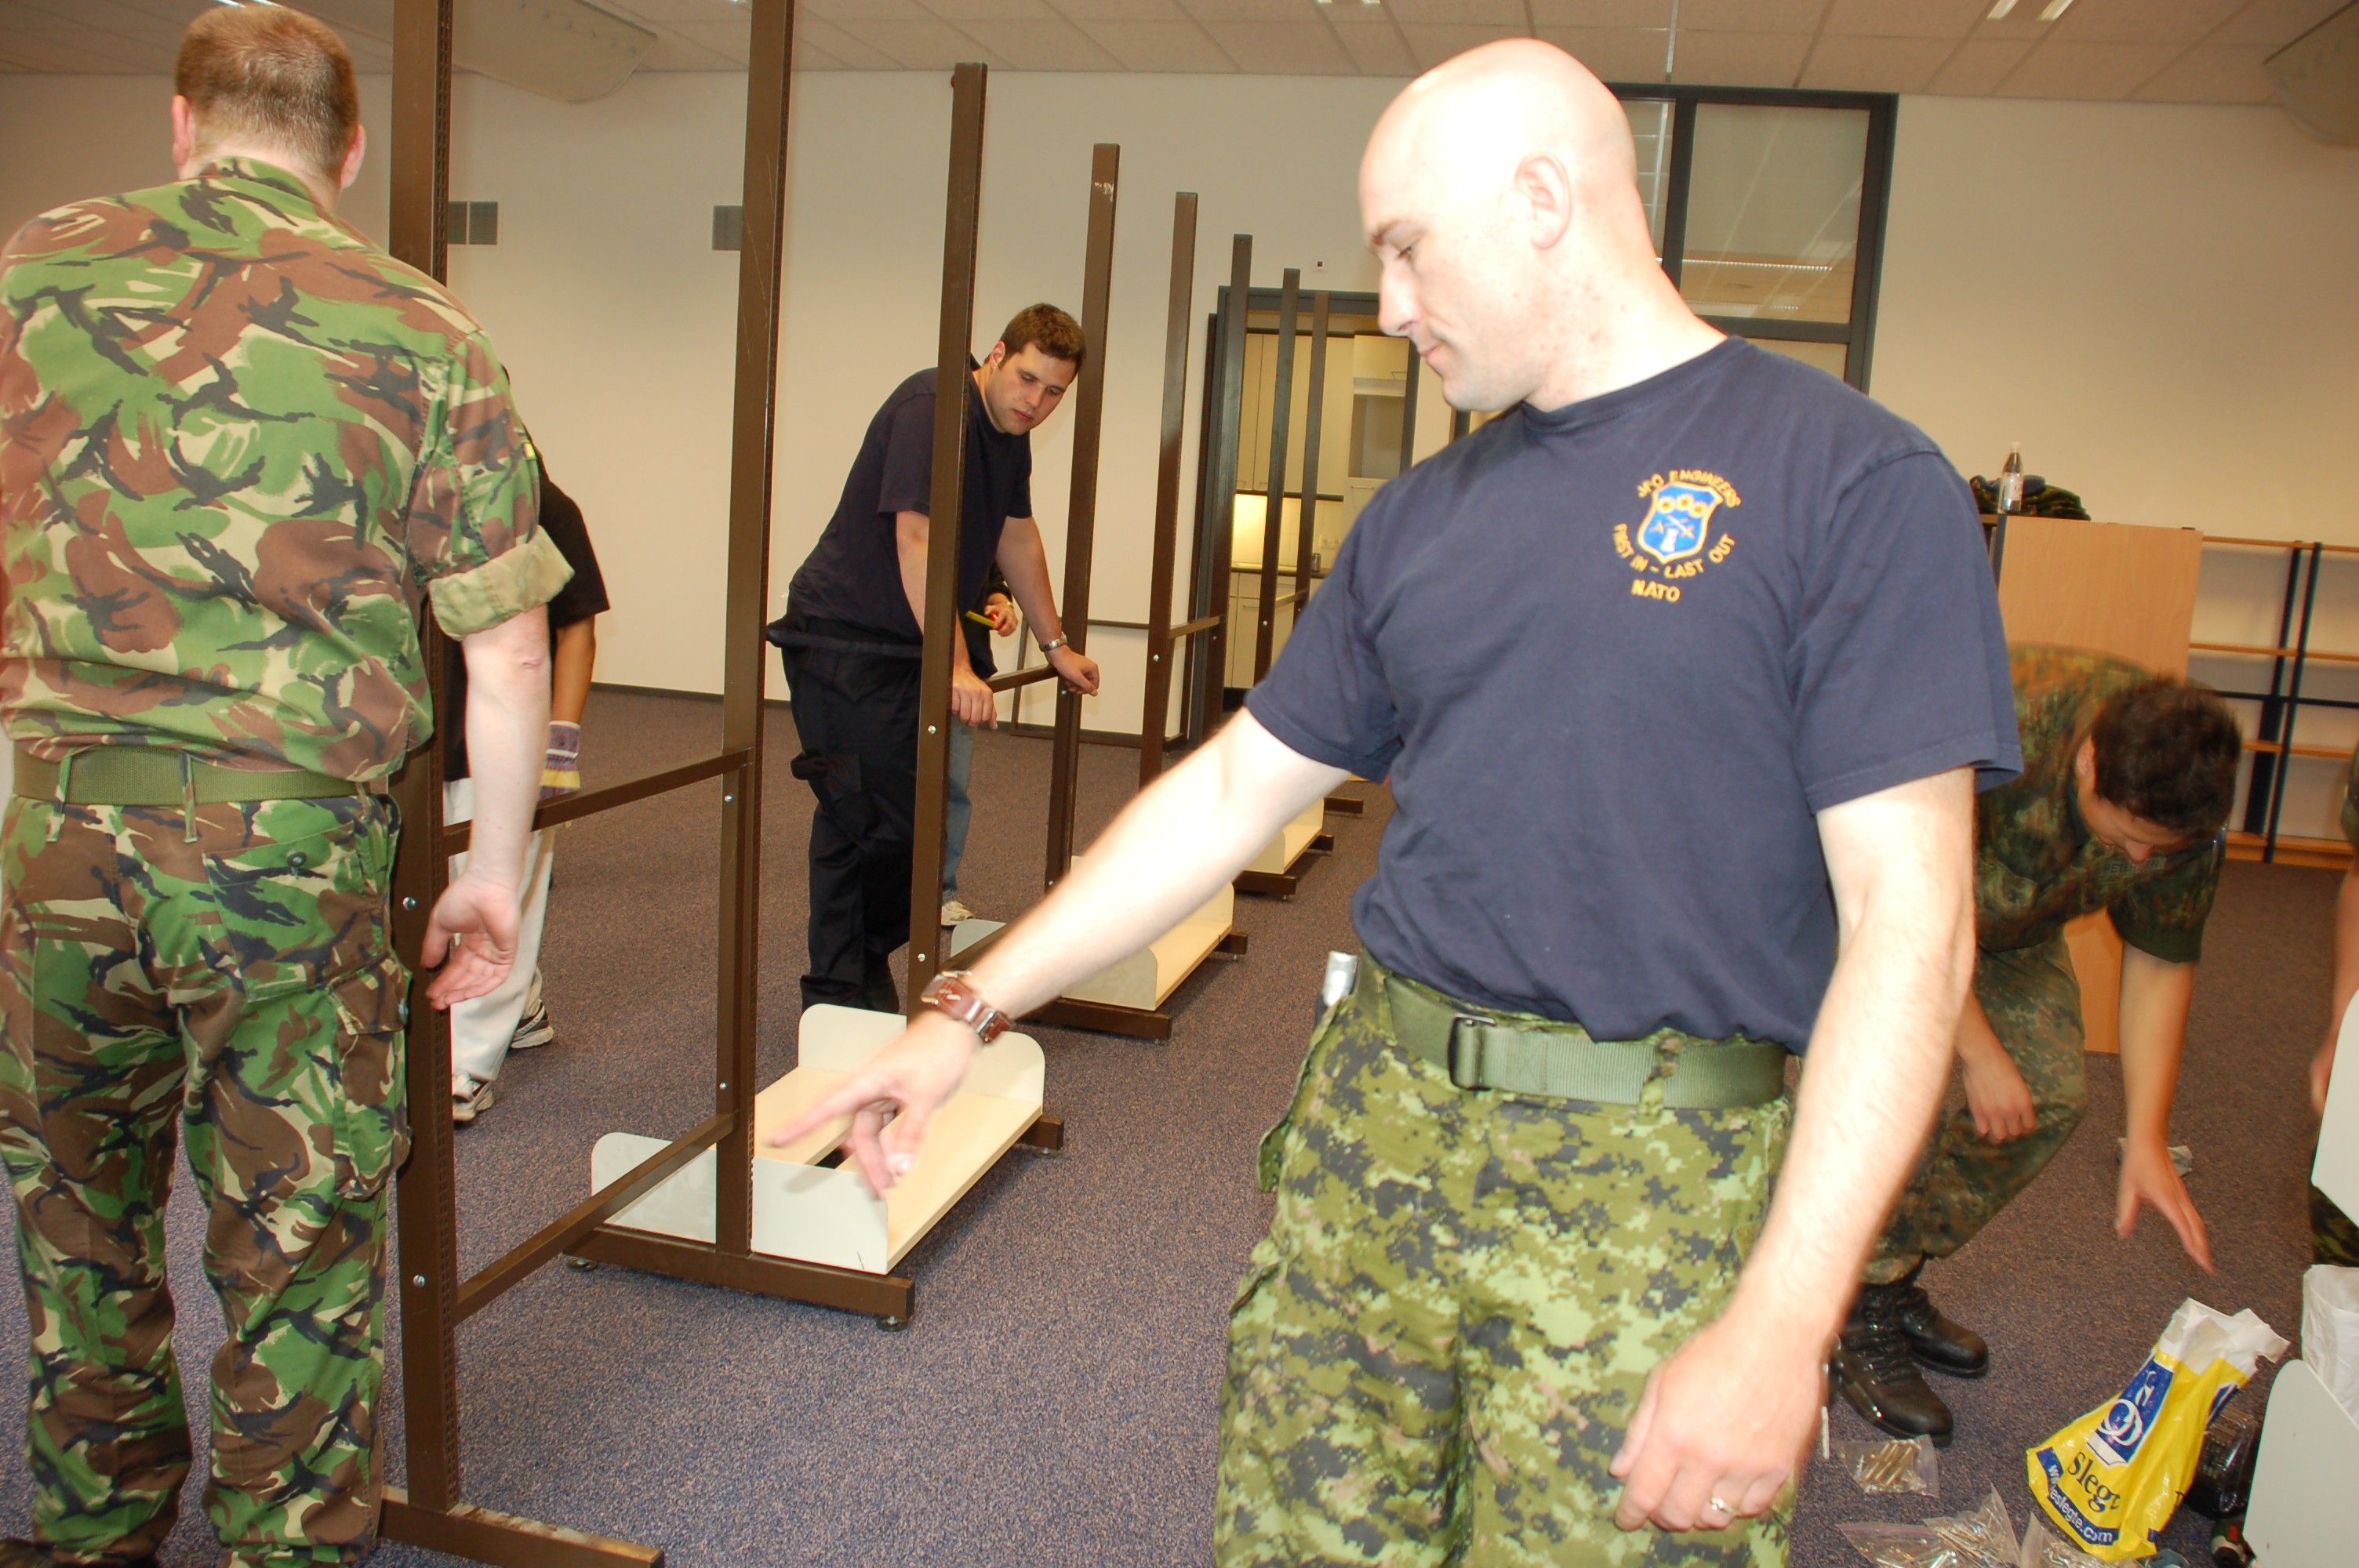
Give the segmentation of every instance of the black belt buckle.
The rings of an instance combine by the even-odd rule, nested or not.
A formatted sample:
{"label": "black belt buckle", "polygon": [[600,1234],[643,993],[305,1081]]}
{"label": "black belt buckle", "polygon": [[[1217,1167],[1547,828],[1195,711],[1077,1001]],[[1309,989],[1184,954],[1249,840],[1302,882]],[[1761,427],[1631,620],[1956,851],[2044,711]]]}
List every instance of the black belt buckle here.
{"label": "black belt buckle", "polygon": [[1446,1044],[1447,1070],[1451,1082],[1458,1089],[1470,1091],[1485,1087],[1480,1077],[1481,1057],[1480,1037],[1465,1031],[1465,1026],[1495,1027],[1495,1018],[1459,1012],[1452,1017]]}

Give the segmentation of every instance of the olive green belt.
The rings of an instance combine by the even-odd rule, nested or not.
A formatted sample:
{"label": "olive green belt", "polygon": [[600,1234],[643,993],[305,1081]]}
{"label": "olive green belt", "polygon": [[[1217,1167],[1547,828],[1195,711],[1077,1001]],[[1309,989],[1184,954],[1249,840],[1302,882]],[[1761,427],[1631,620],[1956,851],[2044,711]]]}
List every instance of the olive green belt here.
{"label": "olive green belt", "polygon": [[1357,985],[1362,1004],[1372,1004],[1379,987],[1390,1005],[1394,1038],[1404,1050],[1446,1071],[1455,1087],[1612,1104],[1637,1104],[1649,1079],[1663,1077],[1665,1106],[1674,1108],[1725,1108],[1763,1104],[1783,1094],[1787,1051],[1775,1044],[1692,1042],[1669,1049],[1647,1041],[1598,1041],[1578,1025],[1537,1019],[1503,1022],[1398,974],[1391,974],[1365,954],[1362,955]]}
{"label": "olive green belt", "polygon": [[67,804],[136,806],[178,806],[348,796],[368,792],[364,784],[303,769],[241,770],[200,761],[176,750],[108,745],[78,752],[62,763],[31,756],[20,746],[16,754],[14,792],[31,799],[64,800]]}

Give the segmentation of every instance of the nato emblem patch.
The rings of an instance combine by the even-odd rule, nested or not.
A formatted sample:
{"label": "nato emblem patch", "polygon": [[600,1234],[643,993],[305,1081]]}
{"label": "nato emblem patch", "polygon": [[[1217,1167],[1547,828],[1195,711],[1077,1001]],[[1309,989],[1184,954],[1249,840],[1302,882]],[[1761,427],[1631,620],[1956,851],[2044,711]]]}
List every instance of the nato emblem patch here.
{"label": "nato emblem patch", "polygon": [[1722,503],[1722,495],[1707,485],[1676,481],[1665,484],[1652,495],[1649,510],[1635,533],[1637,545],[1665,567],[1694,556],[1703,549],[1712,515]]}

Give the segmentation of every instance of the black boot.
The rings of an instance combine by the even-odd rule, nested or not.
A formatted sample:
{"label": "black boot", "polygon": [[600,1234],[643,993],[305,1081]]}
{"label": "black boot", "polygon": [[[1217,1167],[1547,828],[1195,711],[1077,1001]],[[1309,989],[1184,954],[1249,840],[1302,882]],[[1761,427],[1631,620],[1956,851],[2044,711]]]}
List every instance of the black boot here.
{"label": "black boot", "polygon": [[1988,1347],[1984,1338],[1943,1316],[1917,1281],[1923,1267],[1922,1261],[1892,1287],[1900,1292],[1896,1319],[1917,1361],[1936,1371],[1957,1378],[1979,1378],[1988,1368]]}
{"label": "black boot", "polygon": [[1834,1362],[1838,1385],[1845,1399],[1861,1415],[1884,1431],[1900,1438],[1929,1437],[1937,1446],[1949,1444],[1954,1426],[1950,1409],[1924,1382],[1899,1320],[1907,1284],[1862,1284],[1838,1343]]}

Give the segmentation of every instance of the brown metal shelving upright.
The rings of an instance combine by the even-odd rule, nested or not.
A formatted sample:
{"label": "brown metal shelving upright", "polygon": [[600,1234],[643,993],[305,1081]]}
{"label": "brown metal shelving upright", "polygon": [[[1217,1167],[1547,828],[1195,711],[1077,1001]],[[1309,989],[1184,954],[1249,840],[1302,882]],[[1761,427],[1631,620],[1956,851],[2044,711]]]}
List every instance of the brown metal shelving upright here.
{"label": "brown metal shelving upright", "polygon": [[2297,719],[2304,708],[2359,709],[2359,701],[2304,695],[2304,683],[2314,665],[2359,665],[2359,652],[2314,648],[2310,645],[2321,565],[2328,556],[2359,556],[2359,546],[2311,541],[2204,535],[2205,547],[2285,551],[2287,570],[2276,641],[2263,644],[2191,640],[2190,654],[2268,660],[2270,674],[2267,690],[2218,689],[2223,697],[2259,703],[2261,714],[2245,749],[2252,759],[2242,826],[2229,833],[2231,855],[2275,863],[2283,853],[2307,864],[2343,864],[2349,858],[2348,849],[2338,840],[2288,838],[2282,832],[2282,810],[2289,763],[2296,758],[2340,761],[2350,755],[2345,748],[2300,743],[2294,739]]}

